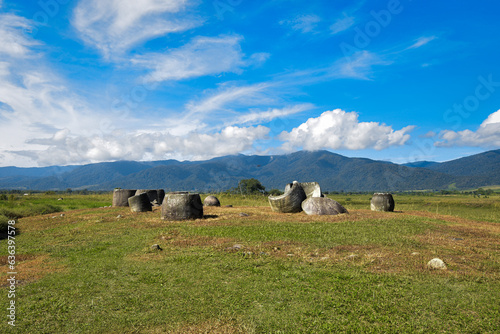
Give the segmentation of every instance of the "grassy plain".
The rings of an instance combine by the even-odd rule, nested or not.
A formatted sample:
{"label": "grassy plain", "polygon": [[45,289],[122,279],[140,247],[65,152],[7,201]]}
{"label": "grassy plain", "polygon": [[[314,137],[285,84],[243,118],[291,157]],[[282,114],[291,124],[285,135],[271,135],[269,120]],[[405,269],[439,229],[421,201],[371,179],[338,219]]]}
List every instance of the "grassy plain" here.
{"label": "grassy plain", "polygon": [[[500,195],[480,199],[461,195],[438,196],[395,195],[396,212],[391,213],[369,211],[369,195],[330,195],[349,209],[349,214],[334,216],[308,216],[303,213],[281,214],[271,212],[265,197],[253,196],[218,195],[223,207],[205,207],[205,218],[184,222],[162,221],[158,209],[148,213],[132,213],[126,208],[110,208],[112,194],[61,196],[38,195],[21,199],[24,207],[32,205],[51,205],[65,211],[39,215],[29,215],[17,221],[16,250],[16,330],[25,333],[368,333],[499,333],[500,327]],[[4,314],[10,300],[7,295],[7,240],[0,240],[1,284],[5,287],[0,299]],[[425,264],[435,256],[444,260],[449,270],[428,270]],[[13,332],[3,315],[0,332]],[[159,244],[162,250],[151,249],[152,244]]]}

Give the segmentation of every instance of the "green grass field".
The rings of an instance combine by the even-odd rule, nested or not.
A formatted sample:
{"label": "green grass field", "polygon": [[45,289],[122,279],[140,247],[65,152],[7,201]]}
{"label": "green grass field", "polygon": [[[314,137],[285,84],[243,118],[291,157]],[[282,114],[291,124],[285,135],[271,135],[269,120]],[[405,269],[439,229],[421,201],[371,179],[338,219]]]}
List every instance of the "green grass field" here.
{"label": "green grass field", "polygon": [[[395,195],[396,213],[373,212],[369,210],[369,195],[329,195],[349,209],[349,214],[334,216],[308,216],[303,213],[281,214],[271,212],[266,197],[220,194],[221,208],[205,207],[205,218],[183,222],[161,221],[159,209],[146,213],[132,213],[126,208],[110,208],[112,194],[63,196],[38,194],[0,203],[0,209],[21,210],[32,209],[15,223],[16,275],[15,298],[8,298],[8,239],[0,240],[3,292],[0,296],[4,315],[0,324],[0,332],[41,333],[500,333],[500,196],[477,198],[462,195],[434,196]],[[425,264],[434,257],[440,257],[448,265],[448,270],[429,270]],[[16,329],[8,324],[7,308],[11,299],[16,301]],[[34,208],[53,206],[55,211],[41,215]],[[163,250],[151,249],[152,244],[159,244]]]}

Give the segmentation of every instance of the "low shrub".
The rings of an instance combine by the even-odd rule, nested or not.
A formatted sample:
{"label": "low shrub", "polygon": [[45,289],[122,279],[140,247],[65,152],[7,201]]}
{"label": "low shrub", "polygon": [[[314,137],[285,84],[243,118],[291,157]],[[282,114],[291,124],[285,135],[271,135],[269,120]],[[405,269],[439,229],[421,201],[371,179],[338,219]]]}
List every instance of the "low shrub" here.
{"label": "low shrub", "polygon": [[9,219],[8,217],[4,215],[0,215],[0,235],[7,234],[8,228],[8,223]]}

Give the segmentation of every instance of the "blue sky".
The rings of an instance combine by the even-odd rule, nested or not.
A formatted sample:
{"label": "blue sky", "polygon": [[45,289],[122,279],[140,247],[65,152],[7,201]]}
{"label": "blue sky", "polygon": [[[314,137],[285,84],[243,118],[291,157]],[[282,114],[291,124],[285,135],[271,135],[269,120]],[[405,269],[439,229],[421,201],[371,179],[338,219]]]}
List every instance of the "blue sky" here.
{"label": "blue sky", "polygon": [[500,64],[499,60],[500,4],[494,1],[431,1],[404,0],[374,1],[271,1],[224,0],[206,1],[180,0],[51,0],[29,1],[0,0],[0,165],[33,166],[62,165],[121,160],[198,160],[237,153],[265,155],[324,149],[351,157],[363,157],[400,163],[421,160],[445,161],[500,147]]}

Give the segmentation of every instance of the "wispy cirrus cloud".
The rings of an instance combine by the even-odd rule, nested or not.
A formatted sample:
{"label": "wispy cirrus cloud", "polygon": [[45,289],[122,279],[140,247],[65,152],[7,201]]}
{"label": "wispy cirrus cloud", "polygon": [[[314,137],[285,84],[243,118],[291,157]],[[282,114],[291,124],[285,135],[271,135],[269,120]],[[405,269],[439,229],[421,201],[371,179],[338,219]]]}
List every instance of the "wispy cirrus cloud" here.
{"label": "wispy cirrus cloud", "polygon": [[405,51],[407,50],[419,48],[438,38],[437,36],[422,36],[415,40],[415,42],[404,50]]}
{"label": "wispy cirrus cloud", "polygon": [[307,15],[300,15],[288,20],[283,20],[279,22],[282,25],[286,25],[290,27],[294,30],[303,33],[311,33],[315,31],[319,22],[321,22],[321,18],[317,15],[313,14],[309,14]]}
{"label": "wispy cirrus cloud", "polygon": [[130,0],[87,0],[79,2],[74,11],[72,24],[78,31],[85,42],[99,50],[106,59],[126,51],[136,44],[170,33],[186,31],[202,24],[202,20],[196,16],[188,14],[187,11],[194,1],[186,0],[144,0],[140,1]]}
{"label": "wispy cirrus cloud", "polygon": [[490,147],[500,148],[500,109],[487,117],[482,123],[476,131],[473,131],[468,129],[461,131],[444,130],[439,133],[439,140],[434,144],[439,147],[463,146],[492,148]]}
{"label": "wispy cirrus cloud", "polygon": [[32,165],[37,162],[24,153],[41,148],[43,143],[34,139],[53,138],[58,139],[63,129],[79,135],[94,135],[100,131],[95,122],[102,117],[102,110],[89,105],[85,98],[72,91],[69,87],[68,82],[60,76],[57,70],[47,59],[43,50],[44,44],[23,33],[33,28],[33,22],[13,14],[0,14],[0,54],[3,58],[0,62],[0,134],[0,149],[5,159],[18,165]]}
{"label": "wispy cirrus cloud", "polygon": [[30,27],[30,21],[22,17],[11,14],[0,14],[0,54],[11,57],[22,58],[32,54],[30,48],[33,46],[40,44],[36,41],[31,39],[20,32],[26,29],[27,31]]}
{"label": "wispy cirrus cloud", "polygon": [[413,130],[415,126],[408,126],[396,131],[390,126],[376,122],[359,122],[357,112],[346,112],[339,109],[331,111],[327,111],[315,118],[310,118],[304,123],[288,132],[286,131],[282,132],[279,137],[284,143],[282,148],[287,151],[291,151],[298,148],[309,150],[330,149],[339,149],[358,150],[370,148],[379,150],[394,146],[404,145],[410,138],[409,132]]}
{"label": "wispy cirrus cloud", "polygon": [[285,118],[291,115],[297,114],[315,108],[314,104],[308,103],[299,104],[282,108],[270,108],[264,111],[260,110],[253,110],[237,117],[233,121],[234,124],[257,124],[263,122],[268,122],[280,118]]}
{"label": "wispy cirrus cloud", "polygon": [[350,16],[345,13],[342,13],[344,17],[337,20],[330,26],[330,30],[331,34],[337,34],[341,32],[345,31],[352,27],[356,22],[356,18],[354,16]]}
{"label": "wispy cirrus cloud", "polygon": [[[239,86],[235,85],[223,85],[217,90],[208,92],[203,99],[190,101],[185,107],[186,112],[182,118],[182,123],[190,123],[197,124],[199,128],[203,127],[212,128],[216,128],[221,125],[225,126],[242,125],[251,125],[268,122],[272,121],[279,118],[283,118],[315,108],[314,104],[308,103],[303,103],[289,104],[283,107],[282,95],[286,93],[286,88],[277,83],[270,82]],[[169,121],[166,123],[173,123]]]}
{"label": "wispy cirrus cloud", "polygon": [[348,78],[364,80],[371,80],[371,76],[373,72],[373,67],[378,66],[385,66],[390,65],[394,62],[390,60],[385,60],[383,55],[364,50],[355,53],[349,57],[342,58],[335,62],[328,70],[330,76],[340,78]]}
{"label": "wispy cirrus cloud", "polygon": [[254,107],[262,104],[273,103],[274,99],[270,97],[267,91],[273,84],[268,83],[259,83],[257,84],[241,86],[224,84],[218,89],[207,94],[209,95],[198,101],[191,101],[187,103],[186,108],[190,114],[210,114],[217,111],[229,111],[242,106],[252,106]]}
{"label": "wispy cirrus cloud", "polygon": [[257,63],[264,62],[267,58],[265,54],[254,54],[253,57],[246,58],[241,49],[240,44],[242,37],[235,35],[228,36],[208,37],[198,36],[185,45],[165,53],[150,53],[136,57],[131,60],[133,64],[147,69],[151,71],[144,79],[148,82],[158,82],[172,80],[180,80],[224,73],[241,73],[243,68]]}

